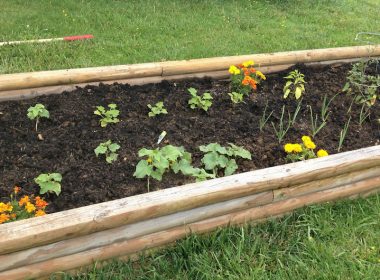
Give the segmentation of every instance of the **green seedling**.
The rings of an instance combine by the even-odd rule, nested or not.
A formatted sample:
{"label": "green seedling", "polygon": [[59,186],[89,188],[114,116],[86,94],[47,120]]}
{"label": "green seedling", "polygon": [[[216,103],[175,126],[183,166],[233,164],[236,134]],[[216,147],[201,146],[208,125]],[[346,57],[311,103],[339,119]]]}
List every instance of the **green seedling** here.
{"label": "green seedling", "polygon": [[232,93],[228,93],[228,96],[229,94],[231,100],[234,104],[243,103],[244,103],[243,98],[244,98],[244,94],[243,93],[233,92]]}
{"label": "green seedling", "polygon": [[213,99],[210,93],[206,92],[201,96],[197,95],[197,90],[194,88],[189,88],[188,90],[191,96],[192,96],[188,103],[189,104],[191,109],[195,109],[197,108],[202,109],[205,111],[206,111],[211,107],[212,103],[211,99],[212,100]]}
{"label": "green seedling", "polygon": [[337,151],[340,152],[340,151],[342,147],[348,130],[351,119],[351,115],[348,120],[345,124],[343,128],[340,132],[340,135],[338,147]]}
{"label": "green seedling", "polygon": [[[280,119],[280,124],[279,122],[278,127],[277,129],[275,125],[273,122],[271,123],[274,130],[276,136],[279,142],[280,143],[281,143],[291,126],[293,124],[292,119],[292,118],[289,111],[288,112],[288,121],[286,127],[284,121],[285,108],[285,104],[282,108],[282,113]],[[294,119],[295,119],[294,115],[293,118]]]}
{"label": "green seedling", "polygon": [[371,114],[370,109],[370,108],[365,105],[367,104],[363,104],[360,112],[359,119],[359,125],[362,126],[362,125],[367,118],[369,118],[370,114]]}
{"label": "green seedling", "polygon": [[202,157],[202,162],[205,166],[205,170],[210,170],[216,175],[220,169],[224,169],[224,175],[227,176],[233,174],[237,170],[238,166],[235,159],[238,157],[251,160],[251,155],[249,151],[243,148],[230,143],[230,147],[224,147],[217,143],[212,143],[205,146],[200,146],[199,149],[206,154]]}
{"label": "green seedling", "polygon": [[158,102],[153,106],[150,104],[147,105],[150,110],[151,110],[148,114],[149,117],[154,117],[161,114],[166,114],[168,113],[165,107],[164,106],[163,102]]}
{"label": "green seedling", "polygon": [[115,104],[109,104],[108,106],[109,110],[107,110],[102,106],[96,106],[97,110],[94,111],[94,114],[99,116],[101,117],[100,122],[101,127],[105,127],[109,124],[111,123],[115,123],[119,122],[119,121],[118,117],[120,112],[121,111],[117,110],[117,105]]}
{"label": "green seedling", "polygon": [[58,196],[61,192],[61,185],[62,175],[59,173],[49,173],[47,174],[41,174],[36,178],[34,179],[35,183],[39,185],[40,189],[40,194],[50,193],[53,192]]}
{"label": "green seedling", "polygon": [[150,183],[150,177],[151,177],[161,182],[164,173],[172,169],[176,173],[181,172],[185,175],[190,175],[194,172],[194,168],[191,165],[191,154],[185,151],[184,147],[179,147],[168,145],[161,148],[153,149],[154,150],[143,148],[138,151],[138,157],[146,157],[146,159],[140,160],[137,165],[135,171],[133,175],[137,178],[143,178],[148,177],[148,183],[147,185],[149,193]]}
{"label": "green seedling", "polygon": [[302,95],[305,91],[305,86],[304,74],[300,73],[298,70],[294,70],[289,73],[289,75],[284,78],[288,80],[285,85],[283,89],[284,97],[285,100],[291,92],[295,97],[298,100]]}
{"label": "green seedling", "polygon": [[262,133],[264,127],[273,113],[273,111],[271,111],[271,112],[268,116],[266,115],[266,111],[268,107],[268,102],[267,102],[262,115],[259,121],[259,128]]}
{"label": "green seedling", "polygon": [[[327,122],[326,121],[322,121],[319,125],[318,122],[318,116],[317,114],[313,115],[312,107],[310,106],[308,106],[308,107],[310,111],[311,130],[311,134],[313,138],[314,138],[321,129],[325,126]],[[327,116],[326,117],[327,119]]]}
{"label": "green seedling", "polygon": [[111,164],[113,162],[117,160],[118,156],[119,155],[115,152],[120,149],[120,145],[111,142],[111,140],[108,140],[108,141],[101,143],[98,146],[94,151],[97,157],[101,154],[104,154],[106,158],[106,162]]}
{"label": "green seedling", "polygon": [[49,118],[50,116],[49,112],[45,107],[43,104],[37,104],[34,106],[32,106],[28,108],[27,112],[27,117],[32,120],[36,119],[35,129],[37,132],[38,128],[38,125],[40,118]]}

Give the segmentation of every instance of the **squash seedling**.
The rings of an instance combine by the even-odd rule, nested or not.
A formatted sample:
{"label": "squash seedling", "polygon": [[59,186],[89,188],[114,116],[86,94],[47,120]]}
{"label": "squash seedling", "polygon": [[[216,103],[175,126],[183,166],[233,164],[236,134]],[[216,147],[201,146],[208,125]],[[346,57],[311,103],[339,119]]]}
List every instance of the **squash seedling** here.
{"label": "squash seedling", "polygon": [[98,146],[94,151],[97,157],[98,157],[99,154],[104,154],[106,158],[106,162],[111,164],[113,162],[117,160],[118,156],[119,155],[115,152],[120,148],[120,145],[111,142],[111,140],[108,140],[108,141],[101,143]]}
{"label": "squash seedling", "polygon": [[232,93],[228,93],[228,96],[229,94],[231,100],[234,104],[243,103],[244,103],[243,99],[244,95],[243,93],[233,92]]}
{"label": "squash seedling", "polygon": [[191,154],[185,151],[184,147],[178,147],[170,145],[163,146],[165,147],[154,149],[149,149],[143,148],[138,151],[138,157],[146,157],[148,158],[139,161],[136,167],[136,169],[133,175],[137,178],[143,178],[148,177],[147,187],[149,193],[150,187],[150,177],[151,177],[161,182],[164,173],[172,169],[176,174],[180,171],[185,175],[189,175],[193,172],[193,168],[191,165]]}
{"label": "squash seedling", "polygon": [[50,116],[49,111],[45,108],[46,107],[42,104],[39,103],[34,106],[29,107],[27,111],[27,117],[32,120],[36,119],[35,130],[36,132],[38,129],[38,125],[40,118],[49,118]]}
{"label": "squash seedling", "polygon": [[109,124],[111,123],[115,123],[119,122],[119,121],[118,117],[120,112],[121,111],[117,110],[117,105],[115,104],[109,104],[108,106],[109,110],[107,110],[102,106],[96,106],[97,110],[94,111],[94,114],[99,116],[101,117],[100,122],[101,127],[105,127]]}
{"label": "squash seedling", "polygon": [[192,96],[188,103],[189,104],[191,109],[195,109],[197,108],[202,109],[205,111],[207,111],[212,104],[212,101],[211,101],[213,98],[210,93],[206,92],[201,96],[197,95],[197,90],[194,88],[189,88],[188,90],[191,96]]}
{"label": "squash seedling", "polygon": [[217,143],[211,143],[206,146],[203,145],[199,147],[200,150],[205,153],[205,154],[201,161],[205,164],[205,169],[213,171],[214,176],[218,173],[218,169],[224,169],[224,176],[232,175],[238,168],[235,158],[239,157],[242,158],[251,160],[251,153],[247,150],[241,147],[235,145],[229,142],[230,147],[224,147]]}
{"label": "squash seedling", "polygon": [[154,117],[161,114],[169,114],[164,106],[163,102],[158,102],[153,106],[150,104],[147,105],[150,110],[151,110],[148,114],[149,117]]}
{"label": "squash seedling", "polygon": [[298,100],[302,95],[305,91],[305,87],[304,86],[305,82],[304,78],[304,74],[300,73],[298,70],[294,70],[289,73],[289,75],[284,78],[288,80],[285,85],[283,89],[284,97],[285,100],[291,92],[292,93],[293,93],[296,99]]}
{"label": "squash seedling", "polygon": [[52,192],[56,193],[57,197],[60,194],[61,190],[61,185],[62,175],[59,173],[48,173],[46,174],[41,174],[36,178],[34,179],[35,183],[39,185],[40,189],[40,194],[44,194],[48,192],[50,193]]}

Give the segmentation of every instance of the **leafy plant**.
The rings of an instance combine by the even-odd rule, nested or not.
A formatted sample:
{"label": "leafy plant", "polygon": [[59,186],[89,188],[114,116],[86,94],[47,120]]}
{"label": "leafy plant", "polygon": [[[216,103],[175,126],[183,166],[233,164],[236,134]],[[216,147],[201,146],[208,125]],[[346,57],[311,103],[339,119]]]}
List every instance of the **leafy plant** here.
{"label": "leafy plant", "polygon": [[165,107],[164,106],[163,102],[158,102],[153,106],[150,104],[147,105],[150,110],[151,110],[148,114],[149,117],[154,117],[161,114],[166,114],[168,113]]}
{"label": "leafy plant", "polygon": [[376,101],[379,94],[380,82],[380,75],[371,75],[367,72],[368,66],[373,65],[377,68],[379,65],[379,60],[372,59],[368,61],[361,61],[357,63],[353,64],[352,68],[349,72],[347,77],[347,81],[342,91],[347,93],[353,95],[355,103],[360,104],[365,104],[369,107],[375,104]]}
{"label": "leafy plant", "polygon": [[101,142],[98,146],[94,151],[97,157],[98,157],[99,154],[104,154],[106,158],[106,162],[109,163],[111,163],[117,160],[118,156],[119,155],[115,152],[121,147],[118,144],[110,142],[112,141],[110,140],[107,141],[102,143]]}
{"label": "leafy plant", "polygon": [[40,189],[40,194],[44,194],[48,192],[52,192],[56,193],[57,197],[60,194],[61,190],[61,185],[62,175],[59,173],[48,173],[46,174],[41,174],[36,178],[33,180],[39,185]]}
{"label": "leafy plant", "polygon": [[301,144],[297,143],[288,143],[284,145],[284,150],[287,154],[287,158],[286,156],[287,161],[295,162],[314,158],[319,157],[323,157],[328,155],[327,151],[322,149],[317,152],[317,154],[315,154],[314,150],[316,147],[315,143],[312,140],[309,136],[303,136],[302,138],[302,142]]}
{"label": "leafy plant", "polygon": [[308,107],[310,111],[311,130],[312,137],[315,137],[320,130],[326,125],[326,121],[322,121],[319,125],[318,122],[318,116],[316,113],[314,117],[313,114],[312,108],[313,107],[309,106]]}
{"label": "leafy plant", "polygon": [[39,103],[34,106],[29,107],[27,111],[27,117],[32,120],[36,119],[35,129],[37,132],[38,128],[38,125],[40,118],[49,118],[50,116],[49,111],[45,108],[46,107],[42,104]]}
{"label": "leafy plant", "polygon": [[289,73],[289,75],[284,78],[288,80],[285,85],[283,89],[284,96],[285,100],[291,92],[296,97],[294,98],[299,99],[305,91],[305,86],[304,74],[300,73],[298,70],[294,70]]}
{"label": "leafy plant", "polygon": [[224,169],[224,175],[227,176],[233,174],[237,170],[238,166],[234,158],[238,157],[251,160],[251,155],[249,151],[241,147],[235,145],[229,142],[230,147],[224,147],[217,143],[211,143],[206,146],[203,145],[198,148],[206,154],[202,157],[202,162],[205,166],[205,170],[212,170],[215,175],[217,174],[219,169]]}
{"label": "leafy plant", "polygon": [[211,100],[213,99],[210,93],[206,92],[201,96],[197,95],[197,90],[194,88],[189,88],[188,90],[191,96],[192,96],[188,103],[189,104],[191,109],[193,109],[197,108],[202,109],[205,111],[207,111],[212,104],[212,102]]}
{"label": "leafy plant", "polygon": [[143,178],[148,177],[148,191],[149,193],[150,181],[150,177],[151,177],[161,182],[164,173],[172,169],[176,173],[181,172],[185,175],[191,175],[194,170],[191,164],[191,154],[185,151],[184,147],[178,147],[170,145],[163,146],[165,147],[154,149],[149,149],[143,148],[138,151],[138,157],[146,157],[146,159],[140,160],[137,165],[135,171],[133,175],[137,178]]}
{"label": "leafy plant", "polygon": [[236,104],[244,102],[243,100],[244,94],[236,92],[231,92],[233,93],[228,93],[229,97],[230,95],[231,101],[235,104]]}
{"label": "leafy plant", "polygon": [[[278,129],[273,122],[271,123],[273,127],[275,134],[279,142],[280,144],[287,133],[290,128],[292,124],[292,120],[289,110],[288,113],[288,119],[287,124],[285,127],[284,119],[285,109],[285,105],[283,105],[282,109],[282,113],[280,119],[280,121],[278,125]],[[295,118],[294,116],[293,118]]]}
{"label": "leafy plant", "polygon": [[271,112],[267,117],[266,115],[266,111],[268,106],[268,102],[267,102],[262,115],[259,121],[259,128],[262,133],[264,127],[273,113],[273,111],[271,111]]}
{"label": "leafy plant", "polygon": [[343,145],[344,141],[345,138],[348,130],[351,118],[351,115],[348,120],[345,124],[343,128],[340,132],[340,135],[338,147],[337,151],[340,152],[341,149]]}
{"label": "leafy plant", "polygon": [[96,106],[97,110],[94,111],[94,114],[99,116],[101,117],[100,121],[101,127],[105,127],[109,124],[111,123],[115,123],[119,122],[119,121],[118,117],[120,112],[121,111],[117,110],[117,105],[115,104],[109,104],[108,106],[109,110],[107,110],[102,106]]}
{"label": "leafy plant", "polygon": [[231,74],[231,90],[234,92],[238,92],[244,95],[248,96],[253,90],[257,90],[257,85],[261,83],[262,80],[267,80],[264,74],[254,68],[254,63],[251,59],[251,61],[247,61],[240,64],[236,66],[232,64],[229,69],[229,73]]}
{"label": "leafy plant", "polygon": [[19,192],[21,188],[16,186],[13,192],[10,196],[10,201],[6,203],[0,202],[0,224],[15,221],[29,218],[34,217],[42,216],[46,214],[45,209],[48,204],[44,199],[38,196],[34,198],[33,196],[29,197],[30,196],[25,195],[19,199],[17,197]]}

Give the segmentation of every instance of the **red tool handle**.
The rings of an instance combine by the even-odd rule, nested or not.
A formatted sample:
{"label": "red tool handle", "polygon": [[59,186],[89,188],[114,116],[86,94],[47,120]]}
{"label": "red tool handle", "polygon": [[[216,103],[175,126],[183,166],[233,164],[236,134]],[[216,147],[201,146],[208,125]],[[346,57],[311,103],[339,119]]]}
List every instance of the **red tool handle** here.
{"label": "red tool handle", "polygon": [[66,41],[70,41],[81,40],[90,39],[94,38],[94,36],[90,34],[88,34],[84,35],[70,36],[69,36],[62,38]]}

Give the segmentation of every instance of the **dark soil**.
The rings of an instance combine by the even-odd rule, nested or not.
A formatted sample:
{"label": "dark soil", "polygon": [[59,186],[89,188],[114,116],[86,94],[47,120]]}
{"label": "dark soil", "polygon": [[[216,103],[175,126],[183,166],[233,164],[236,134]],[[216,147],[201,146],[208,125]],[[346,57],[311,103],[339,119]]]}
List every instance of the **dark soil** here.
{"label": "dark soil", "polygon": [[[228,81],[214,81],[210,79],[196,79],[178,82],[166,82],[137,86],[116,84],[112,85],[89,86],[58,95],[45,96],[23,101],[11,101],[0,103],[0,201],[6,200],[15,184],[23,188],[23,194],[38,194],[38,189],[33,179],[41,173],[59,172],[63,175],[62,192],[59,198],[51,194],[46,197],[50,204],[47,211],[53,212],[130,196],[146,192],[146,179],[135,179],[132,175],[139,160],[136,152],[143,147],[154,148],[159,134],[164,130],[168,131],[164,143],[185,147],[193,156],[195,164],[199,165],[202,154],[197,147],[214,141],[224,145],[230,142],[248,149],[252,153],[253,161],[238,160],[239,167],[238,172],[246,171],[284,164],[286,155],[283,150],[283,145],[287,142],[300,142],[301,135],[310,135],[310,116],[307,105],[311,105],[314,113],[320,114],[322,101],[325,94],[330,98],[341,91],[351,65],[346,65],[316,69],[309,69],[299,64],[297,68],[304,74],[307,82],[301,110],[294,127],[290,129],[283,142],[279,145],[270,122],[278,123],[283,105],[293,113],[297,105],[293,98],[282,99],[285,72],[271,75],[260,85],[258,91],[244,104],[233,105],[228,96],[229,85]],[[380,144],[380,106],[379,101],[371,108],[371,115],[361,127],[358,123],[361,106],[354,104],[350,113],[351,121],[342,151],[352,150]],[[341,93],[335,98],[330,107],[331,113],[327,124],[314,138],[318,148],[326,149],[330,154],[337,153],[340,132],[349,117],[347,112],[352,100],[351,96]],[[191,110],[188,106],[189,95],[187,91],[188,87],[194,87],[202,93],[206,91],[211,92],[214,98],[212,106],[207,113],[199,110]],[[116,103],[120,111],[121,122],[101,128],[99,124],[99,118],[92,113],[97,105],[106,106],[111,103]],[[96,158],[94,151],[98,144],[109,139],[121,145],[118,162],[107,164],[103,157]],[[50,119],[42,119],[39,125],[39,131],[43,136],[43,141],[39,140],[34,129],[35,123],[26,117],[27,108],[37,103],[43,103],[50,112]],[[193,178],[167,173],[161,183],[151,179],[151,189],[156,190],[193,182]],[[149,119],[147,103],[154,104],[163,100],[169,114]],[[259,120],[267,103],[267,112],[275,111],[262,133],[259,129]]]}

